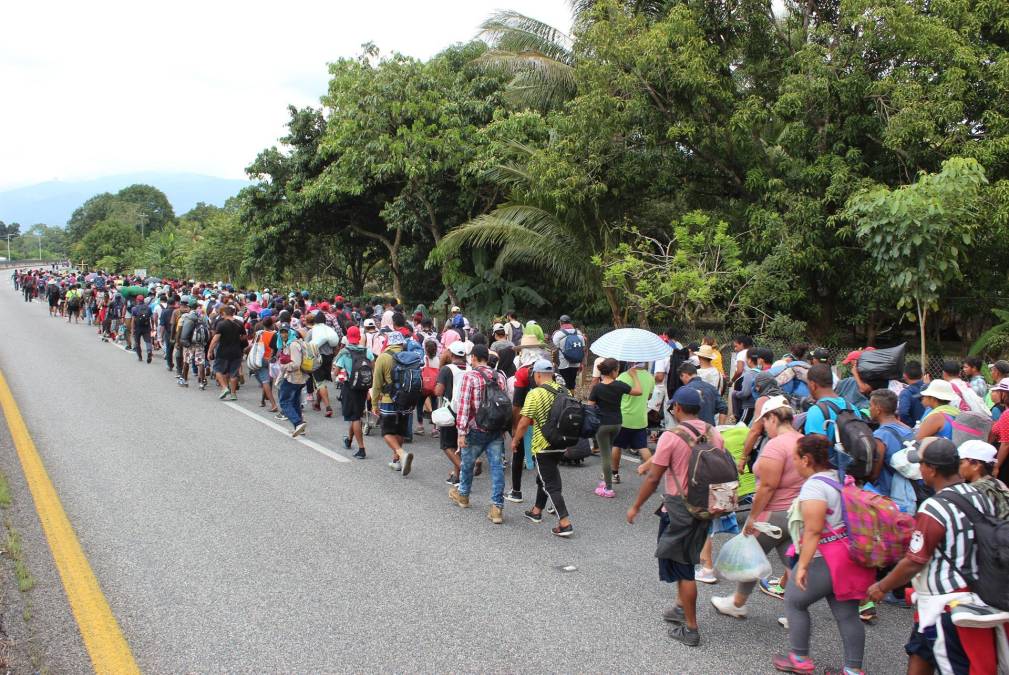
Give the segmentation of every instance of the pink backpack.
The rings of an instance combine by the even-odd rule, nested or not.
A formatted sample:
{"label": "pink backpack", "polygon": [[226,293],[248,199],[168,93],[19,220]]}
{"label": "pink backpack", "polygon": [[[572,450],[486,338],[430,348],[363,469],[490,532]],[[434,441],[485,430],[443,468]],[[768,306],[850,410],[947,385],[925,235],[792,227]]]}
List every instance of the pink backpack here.
{"label": "pink backpack", "polygon": [[884,568],[895,564],[905,556],[914,528],[914,517],[901,511],[891,498],[858,487],[849,477],[843,487],[835,480],[822,476],[814,477],[842,492],[842,517],[846,527],[849,546],[849,554],[853,562],[864,567]]}

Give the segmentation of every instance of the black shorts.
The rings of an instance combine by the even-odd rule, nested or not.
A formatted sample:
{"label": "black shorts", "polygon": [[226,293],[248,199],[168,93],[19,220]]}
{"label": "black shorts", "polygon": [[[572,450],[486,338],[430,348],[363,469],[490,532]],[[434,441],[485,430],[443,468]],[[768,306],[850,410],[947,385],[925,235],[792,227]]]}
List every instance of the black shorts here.
{"label": "black shorts", "polygon": [[227,375],[230,378],[237,378],[238,376],[243,359],[240,357],[232,359],[226,359],[219,356],[214,359],[213,371],[214,373]]}
{"label": "black shorts", "polygon": [[440,449],[444,450],[449,449],[458,449],[458,429],[454,426],[450,426],[448,427],[440,427],[439,438],[440,436]]}
{"label": "black shorts", "polygon": [[364,417],[366,406],[366,390],[353,390],[346,383],[342,389],[341,402],[343,419],[347,422],[359,421]]}
{"label": "black shorts", "polygon": [[624,449],[637,450],[648,448],[648,440],[647,429],[630,429],[622,427],[613,440],[613,447]]}
{"label": "black shorts", "polygon": [[382,436],[390,435],[401,436],[406,436],[408,431],[408,427],[411,411],[407,411],[406,413],[400,412],[389,414],[384,413],[380,415],[381,425],[380,424]]}
{"label": "black shorts", "polygon": [[317,386],[321,383],[327,381],[332,381],[332,367],[335,355],[332,354],[328,355],[321,355],[321,366],[312,373],[312,377]]}

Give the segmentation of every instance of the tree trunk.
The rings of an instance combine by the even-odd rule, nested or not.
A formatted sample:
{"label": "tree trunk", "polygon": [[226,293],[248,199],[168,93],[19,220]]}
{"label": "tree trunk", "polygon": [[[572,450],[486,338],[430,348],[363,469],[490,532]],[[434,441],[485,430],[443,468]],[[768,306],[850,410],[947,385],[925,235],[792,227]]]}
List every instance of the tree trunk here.
{"label": "tree trunk", "polygon": [[[417,196],[424,205],[428,214],[428,228],[431,233],[436,248],[440,245],[442,238],[442,233],[435,209],[429,200],[421,194]],[[446,276],[445,262],[440,263],[440,273],[443,285],[452,305],[459,306],[460,304],[458,296],[453,286],[447,281]]]}
{"label": "tree trunk", "polygon": [[621,327],[624,325],[624,321],[614,289],[610,287],[603,287],[604,294],[611,311],[614,327]]}

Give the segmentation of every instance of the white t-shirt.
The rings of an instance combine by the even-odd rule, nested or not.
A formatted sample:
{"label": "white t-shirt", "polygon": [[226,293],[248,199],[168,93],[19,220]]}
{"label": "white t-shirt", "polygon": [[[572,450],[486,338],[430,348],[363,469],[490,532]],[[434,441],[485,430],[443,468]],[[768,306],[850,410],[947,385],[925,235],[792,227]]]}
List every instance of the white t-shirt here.
{"label": "white t-shirt", "polygon": [[702,380],[712,385],[716,390],[720,390],[721,380],[721,374],[715,367],[711,367],[707,368],[699,368],[697,374]]}
{"label": "white t-shirt", "polygon": [[727,374],[730,379],[734,377],[737,369],[737,365],[741,360],[745,370],[748,353],[748,349],[744,349],[737,352],[733,352],[730,363],[730,369]]}

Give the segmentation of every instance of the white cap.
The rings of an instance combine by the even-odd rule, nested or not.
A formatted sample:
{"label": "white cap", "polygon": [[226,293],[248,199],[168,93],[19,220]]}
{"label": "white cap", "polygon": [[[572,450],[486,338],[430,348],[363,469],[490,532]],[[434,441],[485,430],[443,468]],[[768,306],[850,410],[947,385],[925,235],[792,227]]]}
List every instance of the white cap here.
{"label": "white cap", "polygon": [[961,459],[972,459],[980,461],[987,464],[994,463],[996,459],[997,452],[994,446],[981,440],[973,439],[965,442],[960,445],[957,450],[958,454]]}
{"label": "white cap", "polygon": [[792,409],[786,397],[782,395],[769,397],[762,407],[761,418],[773,411],[781,409],[787,409],[791,411]]}
{"label": "white cap", "polygon": [[506,331],[505,330],[505,326],[503,324],[499,323],[495,323],[492,328],[493,333],[502,332]]}
{"label": "white cap", "polygon": [[451,343],[448,348],[451,354],[455,356],[465,356],[467,353],[466,344],[462,341],[456,341]]}
{"label": "white cap", "polygon": [[366,328],[375,328],[376,326],[374,319],[369,318],[364,320],[363,325]]}
{"label": "white cap", "polygon": [[461,312],[461,311],[460,307],[456,306],[454,306],[451,308],[451,312],[455,313],[457,312]]}

